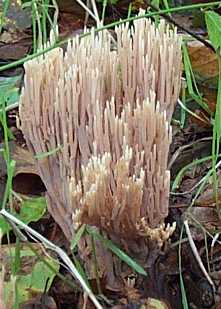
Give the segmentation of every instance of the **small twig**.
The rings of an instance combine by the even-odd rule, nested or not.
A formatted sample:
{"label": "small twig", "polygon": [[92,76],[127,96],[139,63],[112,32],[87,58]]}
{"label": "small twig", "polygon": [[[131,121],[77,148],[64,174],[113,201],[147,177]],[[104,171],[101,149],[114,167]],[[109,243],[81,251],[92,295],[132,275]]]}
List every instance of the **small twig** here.
{"label": "small twig", "polygon": [[[89,14],[86,10],[85,14],[84,25],[85,28],[88,22],[89,16]],[[90,0],[87,0],[86,4],[87,6],[88,7],[90,3]]]}
{"label": "small twig", "polygon": [[83,299],[83,308],[81,309],[87,309],[88,299],[88,295],[85,293],[84,292]]}
{"label": "small twig", "polygon": [[208,125],[208,121],[207,121],[201,117],[196,114],[184,105],[182,101],[179,99],[177,100],[179,101],[177,101],[180,106],[191,115],[202,122],[203,123],[207,125]]}
{"label": "small twig", "polygon": [[[212,240],[214,237],[200,222],[193,216],[191,212],[187,211],[187,214],[190,219],[195,222],[197,227],[201,228],[203,232],[205,232]],[[217,242],[220,246],[221,245],[221,241],[217,240]]]}
{"label": "small twig", "polygon": [[97,19],[93,12],[86,6],[88,5],[86,5],[80,0],[76,0],[80,6],[82,6],[83,9],[97,22]]}
{"label": "small twig", "polygon": [[102,309],[102,307],[98,301],[95,296],[89,288],[78,271],[77,270],[72,262],[66,253],[59,247],[55,245],[47,239],[24,223],[12,215],[4,209],[0,210],[0,214],[4,217],[11,223],[13,223],[17,225],[32,235],[37,239],[42,242],[45,247],[50,249],[58,254],[58,255],[63,261],[68,268],[71,273],[80,283],[84,291],[86,292],[97,309]]}
{"label": "small twig", "polygon": [[218,239],[220,235],[220,233],[216,233],[216,234],[213,239],[212,242],[211,247],[213,248]]}
{"label": "small twig", "polygon": [[[100,25],[102,27],[103,26],[103,22],[101,22],[99,17],[96,4],[94,0],[91,0],[91,4],[92,6],[93,12],[89,9],[87,5],[86,5],[80,0],[76,0],[78,3],[80,5],[85,9],[86,13],[90,15],[91,15],[91,16],[95,21],[98,29]],[[113,43],[116,44],[116,41],[110,31],[108,29],[109,33],[109,34]],[[87,18],[87,14],[86,16],[85,20],[85,22]],[[87,1],[87,4],[89,4],[89,1]]]}
{"label": "small twig", "polygon": [[200,142],[212,140],[212,137],[204,137],[206,138],[202,138],[192,142],[186,145],[179,147],[172,156],[168,165],[168,169],[170,170],[172,166],[180,154],[185,150],[190,147],[195,145],[196,144]]}
{"label": "small twig", "polygon": [[[176,192],[170,191],[170,194],[174,196],[184,196],[191,193],[203,182],[203,178],[198,182],[189,190],[182,192]],[[189,207],[189,203],[188,206],[186,203],[185,206],[179,206],[179,205],[175,207]]]}
{"label": "small twig", "polygon": [[97,27],[101,26],[101,22],[99,16],[97,8],[95,1],[96,0],[91,0],[92,8],[93,8],[93,12],[96,17],[97,23]]}
{"label": "small twig", "polygon": [[207,280],[213,288],[214,293],[215,291],[215,285],[210,277],[203,264],[200,256],[198,252],[193,239],[189,228],[188,221],[189,220],[185,220],[184,223],[184,224],[186,231],[187,235],[190,245],[190,246],[195,257],[201,270],[205,276]]}
{"label": "small twig", "polygon": [[21,198],[20,195],[16,192],[13,190],[11,190],[12,195],[17,199],[20,203],[23,202],[22,196]]}

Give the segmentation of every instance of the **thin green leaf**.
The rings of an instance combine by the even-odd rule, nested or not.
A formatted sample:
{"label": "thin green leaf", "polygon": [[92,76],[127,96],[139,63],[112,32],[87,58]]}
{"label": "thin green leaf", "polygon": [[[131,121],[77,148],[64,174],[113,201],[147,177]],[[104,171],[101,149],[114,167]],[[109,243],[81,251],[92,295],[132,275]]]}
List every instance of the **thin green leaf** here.
{"label": "thin green leaf", "polygon": [[51,150],[47,152],[41,153],[35,155],[35,158],[39,160],[52,155],[56,153],[60,150],[61,150],[61,148],[63,147],[60,146],[56,147],[57,148]]}
{"label": "thin green leaf", "polygon": [[71,246],[70,247],[72,251],[74,250],[78,243],[81,238],[85,232],[86,225],[84,223],[77,232],[74,238],[71,242]]}
{"label": "thin green leaf", "polygon": [[182,298],[182,302],[183,306],[184,309],[188,309],[189,308],[188,305],[186,294],[185,288],[181,272],[180,275],[180,286]]}
{"label": "thin green leaf", "polygon": [[[19,100],[19,86],[18,86],[22,78],[21,74],[17,76],[11,77],[0,77],[0,91],[4,100],[5,108],[13,104]],[[2,103],[1,101],[0,103],[0,111],[2,111],[3,110]]]}
{"label": "thin green leaf", "polygon": [[221,16],[213,11],[207,11],[205,14],[206,22],[209,38],[212,43],[212,44],[216,50],[220,50],[221,46]]}
{"label": "thin green leaf", "polygon": [[188,91],[190,96],[206,111],[210,114],[211,114],[211,112],[207,105],[203,100],[201,95],[198,89],[197,84],[194,73],[192,67],[188,52],[187,48],[185,44],[182,45],[183,58],[184,68],[187,86]]}
{"label": "thin green leaf", "polygon": [[146,276],[147,276],[147,274],[145,270],[136,262],[132,259],[125,253],[115,245],[114,245],[112,241],[105,238],[100,234],[92,228],[88,227],[86,227],[87,232],[91,235],[97,240],[101,241],[104,246],[110,250],[116,255],[123,261],[127,264],[138,273],[143,275]]}
{"label": "thin green leaf", "polygon": [[[46,210],[46,202],[45,198],[41,197],[37,197],[39,198],[34,198],[25,200],[22,202],[20,212],[18,213],[12,210],[12,214],[17,218],[18,218],[27,224],[31,222],[36,222],[42,217]],[[1,232],[3,235],[11,230],[11,227],[6,221],[3,217],[0,217],[0,228]]]}

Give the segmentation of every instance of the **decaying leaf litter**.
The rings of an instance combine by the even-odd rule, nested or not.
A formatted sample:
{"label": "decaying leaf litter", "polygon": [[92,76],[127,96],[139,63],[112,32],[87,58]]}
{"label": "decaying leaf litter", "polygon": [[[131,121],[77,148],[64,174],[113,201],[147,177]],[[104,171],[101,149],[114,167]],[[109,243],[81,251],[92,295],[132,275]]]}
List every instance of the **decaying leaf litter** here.
{"label": "decaying leaf litter", "polygon": [[[121,85],[122,78],[120,74],[125,71],[126,59],[136,59],[136,55],[130,52],[130,48],[127,48],[128,53],[125,53],[125,47],[122,43],[122,56],[117,55],[117,50],[120,50],[120,45],[116,50],[112,44],[116,44],[116,38],[111,32],[111,41],[114,37],[114,43],[110,43],[105,36],[105,31],[100,35],[100,46],[106,46],[106,52],[108,49],[108,45],[112,55],[108,57],[109,63],[113,65],[112,58],[114,56],[117,69],[112,71],[103,65],[101,70],[103,79],[99,80],[99,75],[93,75],[94,79],[90,79],[89,75],[85,78],[78,80],[85,80],[89,81],[89,88],[83,92],[86,99],[92,90],[94,101],[97,101],[96,105],[84,100],[85,113],[82,108],[82,98],[68,101],[71,102],[77,102],[77,109],[83,116],[83,121],[78,117],[74,119],[70,127],[65,128],[65,123],[70,123],[72,112],[70,112],[70,103],[66,111],[58,108],[53,111],[54,116],[50,119],[44,115],[38,114],[40,118],[35,120],[47,124],[47,130],[42,132],[38,137],[42,137],[44,141],[42,145],[43,149],[39,148],[33,151],[34,156],[30,155],[25,146],[25,141],[19,138],[20,149],[16,147],[17,151],[17,156],[12,152],[12,161],[14,157],[20,164],[20,169],[19,166],[16,172],[6,155],[6,174],[10,166],[15,176],[13,182],[16,191],[16,184],[15,177],[21,176],[21,182],[25,177],[27,173],[30,175],[37,174],[41,176],[43,183],[40,191],[48,190],[46,194],[59,196],[59,192],[64,192],[60,196],[64,196],[66,202],[62,205],[81,205],[82,210],[71,216],[76,230],[75,234],[78,239],[72,236],[72,248],[75,252],[74,263],[76,267],[82,271],[81,274],[95,294],[105,294],[107,298],[97,298],[102,305],[112,307],[117,304],[122,307],[133,305],[144,306],[148,308],[152,305],[156,307],[160,304],[166,308],[168,302],[172,308],[177,308],[181,306],[181,302],[185,303],[185,294],[188,300],[189,306],[206,307],[212,307],[214,303],[219,303],[219,240],[218,235],[220,219],[217,214],[218,194],[214,199],[214,188],[212,178],[213,174],[212,167],[211,149],[212,145],[213,115],[215,102],[216,92],[209,85],[210,92],[213,96],[213,101],[207,96],[207,102],[201,89],[196,88],[193,79],[189,80],[187,61],[183,75],[186,79],[187,86],[182,85],[179,101],[188,109],[178,107],[172,120],[173,126],[173,140],[171,146],[169,161],[169,165],[172,173],[171,184],[171,190],[169,208],[169,216],[167,216],[167,210],[162,212],[163,218],[151,222],[150,212],[146,213],[147,222],[143,211],[142,213],[140,224],[134,212],[125,212],[120,211],[117,216],[116,209],[114,212],[117,220],[111,221],[111,216],[114,218],[110,211],[106,206],[115,204],[118,210],[119,201],[124,202],[124,208],[132,209],[126,194],[121,192],[128,192],[128,188],[133,188],[133,181],[136,185],[134,188],[139,188],[142,182],[142,173],[139,168],[142,162],[147,162],[146,155],[150,153],[144,148],[144,161],[142,161],[142,155],[138,151],[143,143],[139,136],[143,134],[142,130],[145,126],[145,122],[139,122],[141,130],[137,136],[139,141],[137,150],[133,150],[132,145],[137,143],[133,133],[139,128],[138,119],[145,119],[143,111],[148,111],[147,116],[150,111],[151,102],[156,102],[153,93],[147,90],[145,82],[145,76],[138,77],[138,81],[131,79],[135,84],[134,90],[131,92],[131,84],[127,85],[128,77],[124,80],[127,81]],[[46,218],[40,226],[33,224],[32,226],[44,235],[46,235],[49,240],[58,241],[59,246],[65,245],[65,250],[69,255],[70,251],[68,242],[57,236],[60,234],[59,229],[52,221]],[[166,216],[166,222],[172,224],[176,220],[177,227],[173,234],[160,250],[156,244],[156,240],[151,245],[150,238],[157,239],[164,237],[158,223],[162,222]],[[27,144],[32,148],[36,147],[34,140],[35,133],[30,135],[30,132],[36,132],[34,122],[32,122],[32,127],[31,131],[27,131],[24,127],[28,127],[28,121],[34,113],[29,111],[20,104],[21,108],[21,124],[26,132],[25,137],[27,141],[32,136]],[[63,85],[67,86],[62,88],[62,80],[60,77],[60,92],[52,91],[49,97],[53,98],[53,94],[57,98],[58,102],[63,102],[64,92],[69,96],[74,92],[68,90],[68,75],[65,71],[65,64],[61,71],[57,70],[55,76],[61,74],[63,77]],[[59,206],[53,210],[54,203],[59,204],[59,199],[54,198],[55,203],[50,202],[49,209],[55,219],[64,230],[65,220],[61,218],[67,218],[67,211]],[[49,178],[56,182],[57,179],[53,177],[55,172],[55,168],[48,169],[49,175],[46,167],[51,162],[52,166],[60,166],[60,176],[68,175],[67,183],[62,183],[62,186],[57,186],[56,195],[48,179]],[[201,72],[197,72],[196,76],[199,87],[207,87],[206,81],[211,85],[209,78],[213,73],[214,84],[213,88],[217,87],[215,77],[219,73],[215,71],[218,65],[214,64],[212,74],[209,68],[205,75]],[[56,138],[56,139],[51,145],[47,140],[48,136],[53,128],[52,124],[56,124],[56,120],[59,115],[70,115],[65,122],[57,122],[57,132],[63,127],[63,135]],[[18,188],[17,193],[13,191],[13,195],[9,195],[9,203],[14,209],[15,216],[20,218],[19,213],[21,208],[25,207],[23,201],[21,201]],[[67,142],[66,150],[69,152],[64,152],[64,147],[66,139],[65,134],[66,129],[75,134],[78,146],[76,152],[78,159],[75,159],[71,154],[70,146],[71,136]],[[166,101],[162,96],[162,91],[160,97],[158,88],[154,89],[154,78],[159,86],[156,76],[150,75],[152,79],[151,90],[157,92],[157,99],[161,102]],[[73,297],[72,302],[78,299],[80,308],[86,304],[90,306],[88,302],[84,299],[79,298],[79,294],[69,292]],[[189,58],[195,73],[200,66],[198,62],[194,67],[193,58],[191,54],[193,47],[188,43]],[[69,81],[70,79],[70,74],[75,74],[77,80],[77,72],[81,70],[77,67],[78,61],[83,59],[82,53],[79,52],[79,59],[74,61],[75,67],[75,71],[69,70]],[[91,199],[86,193],[84,189],[93,187],[93,194],[97,191],[95,200]],[[62,51],[58,57],[55,50],[47,54],[45,59],[50,58],[50,53],[54,57],[52,62],[62,58]],[[7,120],[15,127],[15,120],[14,111],[9,111]],[[139,205],[139,198],[135,198],[134,193],[139,191],[132,189],[133,194],[129,196],[129,201],[134,198],[134,204]],[[135,112],[131,111],[132,107],[121,101],[122,96],[126,102],[128,101],[136,102],[133,107]],[[159,106],[154,110],[152,106],[152,120],[158,112],[163,114]],[[117,128],[111,127],[111,115],[118,115],[115,121]],[[56,300],[55,289],[57,289],[55,280],[53,292],[53,283],[49,292]],[[72,192],[76,185],[75,193],[67,204],[67,192]],[[198,43],[199,47],[205,55],[206,60],[209,50]],[[142,95],[142,89],[136,87],[140,80],[145,83],[140,83],[147,92]],[[102,132],[102,119],[106,119],[106,131]],[[87,211],[89,201],[98,206],[93,211],[91,206]],[[121,131],[122,136],[119,143],[118,139],[113,144],[114,136],[118,136]],[[82,179],[86,182],[77,187],[76,179]],[[51,221],[52,230],[50,231],[43,226]],[[18,140],[8,143],[10,149],[13,149]],[[42,90],[41,85],[39,91],[43,93],[46,98],[47,86]],[[184,221],[187,234],[183,233],[183,241],[181,238],[183,226]],[[70,174],[71,167],[73,163],[75,167],[75,174]],[[153,192],[161,192],[157,186],[153,185]],[[141,103],[147,94],[150,100],[142,104]],[[219,180],[219,162],[217,159],[217,177]],[[141,99],[140,103],[134,99],[133,93]],[[67,229],[71,229],[72,224],[68,218]],[[99,177],[89,176],[91,172],[98,173]],[[101,204],[98,203],[98,196],[105,196],[105,199],[101,199]],[[106,142],[108,141],[107,136],[110,140],[106,145],[101,141],[104,136]],[[59,162],[59,155],[62,159],[61,161],[66,163],[55,163],[57,157]],[[197,198],[197,191],[204,183],[203,192],[199,190]],[[67,55],[73,52],[69,46],[67,49]],[[75,43],[75,54],[79,49],[76,42]],[[139,69],[139,60],[137,65],[135,61],[134,68]],[[159,203],[160,207],[167,207],[165,203]],[[93,145],[93,135],[98,145]],[[105,170],[109,169],[112,171],[109,176]],[[14,129],[16,136],[20,137],[16,128]],[[120,171],[128,171],[120,177]],[[169,76],[171,67],[170,66],[166,71]],[[192,116],[188,115],[188,110],[192,110]],[[190,82],[195,86],[192,92]],[[118,99],[110,99],[114,94]],[[165,151],[163,151],[164,155],[164,160],[167,160]],[[154,236],[150,228],[155,228]],[[153,138],[155,143],[160,147],[157,143],[157,138]],[[143,244],[141,239],[148,238]],[[218,62],[217,58],[213,58],[215,63]],[[52,83],[49,77],[47,84]],[[120,191],[119,188],[123,188],[127,191]],[[85,149],[85,141],[87,141],[88,145]],[[170,93],[167,86],[166,94]],[[143,179],[143,185],[148,183]],[[94,40],[99,44],[92,35],[92,41]],[[88,68],[92,64],[88,61]],[[112,274],[109,267],[113,267]],[[141,274],[143,268],[143,274],[139,276],[139,270]],[[50,69],[48,72],[47,78],[50,75]],[[72,88],[74,83],[69,82]],[[80,269],[79,264],[80,260],[82,264]],[[74,229],[69,233],[73,235]],[[157,133],[156,137],[163,134]],[[59,295],[62,296],[62,288],[61,290]],[[89,37],[85,41],[90,42]],[[134,65],[126,67],[130,69]],[[106,77],[106,83],[102,83]],[[97,93],[94,93],[94,89],[97,89]],[[195,106],[193,105],[193,98],[195,101]],[[129,154],[132,148],[132,156]],[[140,163],[136,167],[135,162]],[[111,102],[106,104],[107,99]],[[90,54],[88,45],[88,56]],[[32,63],[36,65],[35,59]],[[58,140],[64,142],[59,144]],[[33,194],[32,188],[29,192]],[[155,216],[157,217],[157,212],[154,212]],[[61,103],[56,104],[62,107]],[[67,236],[70,242],[71,237]],[[93,45],[93,49],[98,46]],[[117,81],[113,81],[113,76]],[[112,85],[117,85],[115,89]],[[205,108],[206,103],[209,108]],[[0,120],[4,123],[4,118]],[[146,188],[150,188],[150,183]],[[116,188],[115,195],[113,189]],[[146,189],[143,188],[144,195]],[[167,239],[170,234],[168,229],[168,234]],[[65,273],[65,269],[60,271]],[[23,159],[27,156],[28,160]],[[49,101],[45,100],[43,104]],[[5,134],[3,134],[3,139],[5,138]],[[144,167],[144,176],[146,170]],[[147,277],[144,276],[147,271]],[[90,181],[85,178],[89,177]],[[97,57],[97,61],[101,59]],[[127,75],[131,77],[131,73]],[[38,82],[40,86],[40,82],[40,78]],[[134,151],[137,155],[133,155]],[[90,152],[92,156],[90,160]],[[142,205],[146,206],[146,202]],[[77,227],[81,227],[79,231]],[[137,243],[133,243],[135,239]],[[180,120],[179,125],[177,120]],[[126,160],[123,164],[123,159]],[[217,191],[219,194],[219,187]],[[197,288],[196,281],[198,282]]]}

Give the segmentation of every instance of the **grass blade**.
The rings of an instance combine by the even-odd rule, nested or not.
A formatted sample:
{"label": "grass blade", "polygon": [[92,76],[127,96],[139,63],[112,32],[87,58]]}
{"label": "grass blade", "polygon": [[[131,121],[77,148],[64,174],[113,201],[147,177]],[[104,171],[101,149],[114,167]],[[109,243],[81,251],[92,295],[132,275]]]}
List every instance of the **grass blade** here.
{"label": "grass blade", "polygon": [[72,251],[74,250],[78,243],[81,238],[85,232],[86,225],[84,223],[79,229],[76,234],[74,238],[71,242],[71,246],[70,247]]}
{"label": "grass blade", "polygon": [[114,245],[112,241],[105,238],[103,236],[93,229],[89,227],[86,228],[88,234],[92,235],[95,239],[101,241],[104,246],[110,250],[116,255],[123,261],[138,273],[143,275],[146,276],[147,276],[147,274],[145,270],[136,262],[120,249],[115,245]]}

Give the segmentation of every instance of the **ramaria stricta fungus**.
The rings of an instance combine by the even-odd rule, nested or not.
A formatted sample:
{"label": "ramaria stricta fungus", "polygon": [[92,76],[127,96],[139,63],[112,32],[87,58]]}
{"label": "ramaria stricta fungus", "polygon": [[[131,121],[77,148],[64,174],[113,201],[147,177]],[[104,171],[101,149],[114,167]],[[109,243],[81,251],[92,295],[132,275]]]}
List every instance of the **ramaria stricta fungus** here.
{"label": "ramaria stricta fungus", "polygon": [[[170,120],[180,91],[181,61],[180,39],[175,31],[171,31],[164,21],[161,21],[157,30],[150,20],[145,18],[134,21],[133,26],[126,24],[116,27],[117,42],[114,47],[108,32],[93,33],[82,39],[76,37],[68,43],[67,51],[57,48],[25,64],[25,80],[21,98],[20,111],[21,127],[29,149],[35,156],[46,152],[50,154],[36,160],[36,164],[47,191],[48,210],[62,229],[68,240],[72,238],[78,228],[84,223],[97,228],[116,244],[138,260],[146,259],[149,251],[149,240],[154,239],[161,243],[169,237],[173,227],[166,228],[162,225],[168,212],[170,173],[167,169],[167,162],[171,136]],[[111,254],[104,256],[98,246],[99,266],[104,269],[113,262]],[[107,279],[109,286],[114,286],[113,276],[110,271]],[[86,240],[81,242],[82,250],[88,244]],[[89,258],[82,253],[83,259]]]}

